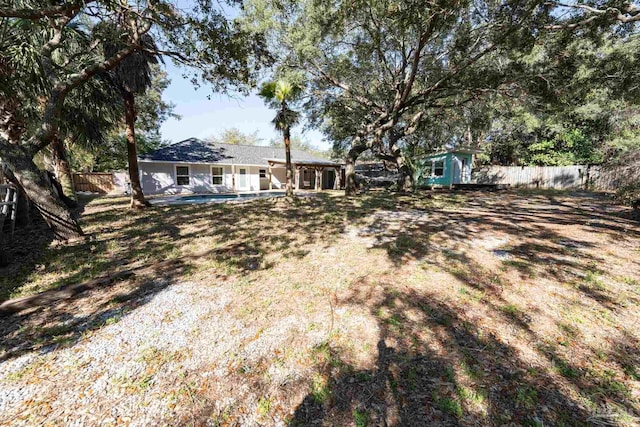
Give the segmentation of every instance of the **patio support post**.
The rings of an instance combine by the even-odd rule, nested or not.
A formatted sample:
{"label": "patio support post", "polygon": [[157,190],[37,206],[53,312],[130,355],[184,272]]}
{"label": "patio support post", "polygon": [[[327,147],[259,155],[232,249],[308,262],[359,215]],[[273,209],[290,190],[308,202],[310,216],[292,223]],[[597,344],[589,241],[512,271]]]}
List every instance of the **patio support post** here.
{"label": "patio support post", "polygon": [[231,165],[232,183],[232,191],[235,192],[236,192],[236,186],[235,169],[235,165],[233,164]]}
{"label": "patio support post", "polygon": [[341,186],[341,175],[342,171],[341,167],[336,167],[338,168],[334,168],[335,174],[334,185],[334,189],[336,190],[340,190]]}
{"label": "patio support post", "polygon": [[269,190],[273,190],[272,170],[272,165],[270,162],[268,166],[269,180]]}
{"label": "patio support post", "polygon": [[300,166],[299,168],[296,164],[295,179],[295,189],[298,190],[300,189]]}

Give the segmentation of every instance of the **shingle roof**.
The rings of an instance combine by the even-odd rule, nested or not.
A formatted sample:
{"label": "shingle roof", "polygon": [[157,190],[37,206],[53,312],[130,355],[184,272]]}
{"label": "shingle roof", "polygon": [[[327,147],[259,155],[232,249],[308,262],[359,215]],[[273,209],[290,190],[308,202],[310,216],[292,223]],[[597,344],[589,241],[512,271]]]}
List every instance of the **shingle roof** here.
{"label": "shingle roof", "polygon": [[[191,163],[211,163],[253,165],[267,165],[267,159],[274,160],[285,160],[284,148],[264,146],[254,146],[216,143],[200,140],[196,138],[191,138],[166,146],[138,157],[142,161],[178,162]],[[330,160],[299,150],[291,149],[292,162],[315,162],[326,163]]]}

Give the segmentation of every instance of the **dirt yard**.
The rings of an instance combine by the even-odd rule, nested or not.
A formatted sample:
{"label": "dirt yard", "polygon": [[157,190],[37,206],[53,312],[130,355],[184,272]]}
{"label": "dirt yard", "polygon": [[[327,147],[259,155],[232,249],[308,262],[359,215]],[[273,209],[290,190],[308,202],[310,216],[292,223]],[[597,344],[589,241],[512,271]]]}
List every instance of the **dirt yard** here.
{"label": "dirt yard", "polygon": [[130,212],[124,199],[97,198],[87,204],[81,223],[90,238],[71,246],[54,245],[41,224],[19,232],[10,254],[13,266],[0,271],[0,301],[128,271],[134,275],[73,297],[0,318],[0,425],[386,426],[480,426],[523,425],[534,426],[640,426],[640,224],[632,219],[630,210],[610,203],[604,196],[553,192],[499,192],[413,196],[372,193],[348,200],[338,193],[324,193],[289,206],[284,200],[268,199],[236,204],[157,206],[139,214]]}

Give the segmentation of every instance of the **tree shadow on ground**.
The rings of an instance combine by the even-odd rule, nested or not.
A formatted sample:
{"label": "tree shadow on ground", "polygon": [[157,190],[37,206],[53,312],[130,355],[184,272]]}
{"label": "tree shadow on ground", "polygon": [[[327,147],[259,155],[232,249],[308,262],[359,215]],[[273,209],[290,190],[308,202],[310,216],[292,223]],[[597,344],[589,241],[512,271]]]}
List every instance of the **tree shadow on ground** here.
{"label": "tree shadow on ground", "polygon": [[[409,291],[394,282],[373,297],[362,295],[342,296],[339,304],[363,307],[378,320],[380,332],[376,369],[360,370],[345,361],[341,349],[326,345],[325,363],[319,368],[326,384],[304,399],[292,418],[291,425],[350,424],[359,419],[382,425],[475,425],[528,424],[575,425],[588,424],[593,412],[586,407],[585,398],[596,405],[609,398],[639,416],[630,398],[610,379],[595,377],[578,378],[581,371],[531,330],[530,313],[518,309],[501,296],[505,283],[464,253],[478,233],[529,238],[539,243],[506,243],[515,263],[503,266],[549,279],[576,278],[589,262],[600,262],[596,256],[583,253],[576,259],[574,251],[593,248],[593,242],[568,237],[556,227],[578,225],[620,241],[638,235],[631,223],[608,213],[590,214],[573,203],[542,195],[523,197],[446,196],[442,199],[381,193],[350,199],[324,194],[290,204],[278,199],[257,200],[246,203],[157,207],[141,212],[129,212],[125,202],[103,202],[83,217],[91,238],[75,245],[49,248],[43,259],[28,265],[29,271],[14,276],[16,290],[35,280],[31,272],[38,262],[45,266],[37,275],[57,274],[46,284],[49,288],[117,273],[125,269],[141,269],[139,277],[132,281],[89,292],[50,307],[44,307],[3,319],[0,335],[5,359],[30,351],[48,351],[75,344],[84,332],[117,320],[149,300],[157,292],[201,271],[217,281],[233,276],[256,281],[253,272],[273,269],[273,263],[307,258],[310,245],[328,248],[353,233],[355,239],[369,239],[369,250],[384,250],[395,269],[414,263],[436,266],[478,293],[489,314],[508,327],[542,343],[537,353],[549,366],[533,366],[513,345],[475,327],[473,319],[465,317],[466,306],[438,300],[434,293]],[[584,297],[613,310],[619,303],[610,294],[593,286],[580,290]],[[623,366],[634,361],[620,356],[628,345],[623,340],[611,356]]]}
{"label": "tree shadow on ground", "polygon": [[[53,233],[49,228],[43,218],[36,209],[32,209],[29,215],[30,220],[27,225],[16,228],[14,238],[7,244],[5,249],[8,256],[8,263],[4,268],[0,268],[0,302],[7,299],[24,285],[25,280],[21,280],[31,272],[38,271],[42,264],[42,259],[47,257],[47,248],[53,243],[55,238]],[[81,196],[78,201],[78,206],[74,210],[77,215],[81,215],[86,205],[98,197],[96,196]]]}
{"label": "tree shadow on ground", "polygon": [[0,301],[7,300],[14,291],[24,284],[15,278],[22,271],[34,271],[39,259],[45,251],[47,246],[54,240],[54,236],[41,216],[37,215],[32,215],[31,221],[28,225],[16,228],[13,239],[9,241],[8,235],[4,237],[4,249],[7,256],[8,264],[4,267],[0,267]]}
{"label": "tree shadow on ground", "polygon": [[[536,364],[524,357],[519,350],[501,339],[476,327],[464,314],[463,308],[437,299],[435,294],[399,290],[392,292],[383,288],[374,296],[352,295],[340,300],[340,305],[364,306],[378,321],[380,336],[377,346],[377,358],[374,369],[358,369],[341,359],[342,349],[327,347],[324,360],[319,369],[325,380],[325,391],[317,387],[304,398],[289,421],[289,426],[336,425],[424,426],[441,425],[592,425],[597,421],[589,404],[605,405],[613,399],[635,416],[640,416],[640,411],[633,400],[623,392],[597,393],[606,386],[599,379],[570,374],[570,365],[564,361],[564,376],[551,369]],[[552,362],[560,363],[558,356],[548,354]],[[516,322],[513,327],[523,327]]]}
{"label": "tree shadow on ground", "polygon": [[[0,357],[5,359],[61,342],[68,347],[87,329],[98,328],[111,317],[118,317],[147,300],[149,296],[197,271],[212,271],[210,277],[225,280],[230,276],[244,276],[252,272],[273,267],[267,257],[274,254],[286,258],[300,259],[307,255],[309,245],[331,245],[344,231],[344,216],[352,214],[354,219],[381,206],[394,206],[389,201],[375,198],[367,198],[354,202],[354,209],[325,195],[289,204],[278,199],[256,200],[249,203],[200,205],[162,206],[138,212],[129,211],[126,199],[99,199],[81,219],[88,235],[86,240],[63,246],[52,246],[47,238],[40,238],[41,254],[23,263],[6,282],[3,288],[5,299],[15,291],[29,294],[114,275],[127,270],[136,271],[136,278],[126,281],[116,296],[116,284],[90,291],[50,306],[40,307],[5,317],[0,328]],[[74,309],[90,313],[83,316],[74,315]],[[168,267],[166,262],[174,262],[174,267]],[[111,307],[102,307],[106,300]]]}
{"label": "tree shadow on ground", "polygon": [[[366,306],[372,315],[379,317],[381,311],[388,314],[379,321],[380,335],[376,369],[360,371],[342,360],[340,348],[332,348],[323,372],[328,390],[310,393],[297,408],[289,425],[589,425],[607,423],[618,426],[619,416],[607,410],[613,405],[622,407],[629,415],[628,421],[640,416],[637,400],[614,372],[577,366],[546,342],[550,337],[538,336],[530,327],[531,315],[501,297],[504,286],[509,286],[463,252],[475,233],[485,231],[529,238],[539,242],[511,245],[506,252],[514,256],[504,267],[515,267],[524,273],[555,281],[572,283],[582,296],[613,312],[622,307],[619,299],[591,278],[605,272],[596,267],[603,259],[581,250],[596,248],[591,241],[573,239],[557,230],[558,226],[575,225],[622,240],[639,235],[636,226],[622,217],[593,212],[551,197],[537,197],[526,202],[469,200],[457,210],[447,210],[444,215],[430,213],[430,221],[421,224],[413,221],[398,229],[379,224],[365,231],[365,235],[375,235],[374,248],[384,248],[397,267],[411,260],[437,266],[479,293],[488,311],[504,325],[540,344],[535,351],[545,364],[535,366],[514,347],[492,335],[474,329],[472,320],[464,317],[465,307],[437,300],[437,295],[406,293],[395,287],[377,304],[360,298],[343,300],[343,304]],[[610,356],[632,379],[637,377],[634,362],[625,352],[637,350],[637,339],[625,332]],[[445,230],[452,246],[445,249],[431,237]],[[444,253],[444,262],[434,261],[434,255]],[[599,349],[588,349],[595,358]]]}

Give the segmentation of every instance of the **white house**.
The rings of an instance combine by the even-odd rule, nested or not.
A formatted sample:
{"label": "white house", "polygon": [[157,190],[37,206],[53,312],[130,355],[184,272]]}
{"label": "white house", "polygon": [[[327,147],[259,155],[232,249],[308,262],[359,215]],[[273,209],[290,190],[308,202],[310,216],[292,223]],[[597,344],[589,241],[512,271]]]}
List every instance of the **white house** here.
{"label": "white house", "polygon": [[[191,138],[167,146],[138,157],[142,188],[145,194],[162,194],[244,192],[285,189],[285,148],[214,143]],[[294,170],[294,184],[296,189],[339,189],[343,180],[342,165],[300,150],[291,150],[291,157]]]}

